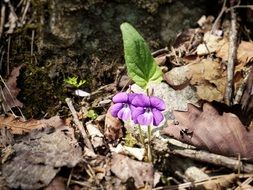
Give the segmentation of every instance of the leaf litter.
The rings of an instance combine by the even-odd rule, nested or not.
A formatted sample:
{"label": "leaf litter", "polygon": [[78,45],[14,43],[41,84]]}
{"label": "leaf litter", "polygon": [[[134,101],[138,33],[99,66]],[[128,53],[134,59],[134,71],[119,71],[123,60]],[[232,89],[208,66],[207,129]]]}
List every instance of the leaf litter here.
{"label": "leaf litter", "polygon": [[23,103],[21,102],[16,98],[19,93],[20,89],[18,88],[17,87],[17,77],[18,77],[20,73],[20,69],[24,66],[23,64],[13,69],[8,79],[5,84],[3,89],[0,91],[2,91],[0,96],[3,101],[2,102],[2,106],[5,112],[11,111],[10,110],[14,107],[22,107],[23,105]]}
{"label": "leaf litter", "polygon": [[250,147],[253,147],[253,130],[247,130],[246,126],[243,125],[237,116],[231,113],[223,113],[221,116],[211,105],[207,103],[203,105],[203,111],[201,111],[197,108],[189,104],[187,112],[179,112],[175,111],[174,113],[177,123],[170,125],[162,130],[166,134],[172,136],[181,141],[193,145],[198,148],[208,150],[215,153],[225,155],[231,157],[236,157],[240,154],[241,159],[245,159],[249,161],[253,162],[253,149]]}
{"label": "leaf litter", "polygon": [[[169,146],[165,148],[153,163],[144,162],[144,156],[128,151],[138,151],[138,147],[131,147],[126,149],[124,136],[127,129],[118,119],[113,117],[108,110],[101,121],[95,120],[86,122],[87,118],[84,122],[89,135],[89,139],[95,151],[88,149],[80,132],[72,118],[64,120],[57,116],[48,119],[40,120],[33,119],[25,121],[10,116],[6,117],[0,117],[2,174],[5,184],[10,188],[35,189],[43,188],[48,189],[60,189],[67,188],[76,189],[96,187],[102,189],[147,189],[163,187],[174,188],[200,186],[209,189],[229,188],[233,184],[244,182],[242,187],[252,188],[252,184],[249,180],[252,176],[233,174],[231,169],[228,175],[212,177],[202,181],[195,180],[191,181],[182,173],[170,173],[166,164],[174,164],[167,161],[172,157]],[[188,93],[181,103],[176,96],[169,99],[178,106],[170,107],[165,111],[171,113],[166,118],[165,127],[162,131],[166,136],[159,134],[155,137],[166,143],[171,142],[171,137],[194,147],[196,151],[203,150],[225,156],[241,163],[253,163],[252,140],[252,125],[253,93],[252,78],[253,74],[252,63],[252,57],[253,47],[252,42],[241,41],[238,47],[235,71],[235,89],[237,93],[243,85],[241,96],[238,101],[248,126],[242,123],[242,118],[229,112],[220,113],[209,103],[201,103],[216,101],[223,103],[226,85],[228,52],[228,35],[214,35],[209,32],[213,21],[210,17],[205,17],[200,23],[200,28],[187,30],[180,34],[171,50],[166,50],[156,58],[164,69],[164,78],[167,84],[175,94],[187,88],[195,89],[195,94],[191,94],[192,100]],[[14,99],[6,99],[3,104],[10,109],[17,106],[22,107],[22,103],[16,100],[19,90],[16,86],[16,79],[19,74],[20,67],[14,69],[9,79],[6,83]],[[204,163],[205,168],[199,169],[204,165],[200,161],[196,166],[196,170],[201,173],[203,169],[206,174],[215,173],[215,166]],[[166,163],[164,173],[155,178],[156,171],[160,171],[156,165],[161,161]],[[180,156],[174,155],[180,165]],[[117,147],[125,147],[120,151],[115,151]],[[69,176],[62,175],[66,169]],[[189,102],[195,105],[188,104],[188,110],[184,107]],[[7,88],[2,90],[7,94]],[[167,88],[163,82],[163,89]],[[200,102],[196,102],[196,96]],[[176,161],[174,167],[178,167]],[[248,79],[243,83],[244,78]],[[199,108],[203,106],[203,111]],[[153,185],[158,183],[158,187]],[[215,165],[219,165],[218,161]]]}

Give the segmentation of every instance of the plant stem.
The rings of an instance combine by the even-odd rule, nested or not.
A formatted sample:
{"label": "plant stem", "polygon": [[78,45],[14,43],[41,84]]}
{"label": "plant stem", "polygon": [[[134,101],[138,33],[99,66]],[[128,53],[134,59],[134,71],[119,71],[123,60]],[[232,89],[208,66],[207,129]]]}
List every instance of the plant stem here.
{"label": "plant stem", "polygon": [[140,125],[138,125],[139,134],[141,142],[144,148],[147,149],[145,147],[145,143],[143,135],[142,130]]}
{"label": "plant stem", "polygon": [[151,145],[151,128],[149,124],[148,129],[148,151],[147,149],[148,157],[148,161],[151,162],[152,162],[152,158]]}

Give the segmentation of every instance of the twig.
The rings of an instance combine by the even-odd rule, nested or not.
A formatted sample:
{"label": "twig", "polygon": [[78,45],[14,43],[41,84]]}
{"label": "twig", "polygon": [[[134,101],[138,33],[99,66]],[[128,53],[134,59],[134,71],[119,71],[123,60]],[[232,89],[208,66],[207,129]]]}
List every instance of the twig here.
{"label": "twig", "polygon": [[160,49],[153,52],[152,51],[152,56],[155,57],[156,57],[162,54],[167,53],[169,52],[167,47]]}
{"label": "twig", "polygon": [[1,52],[0,63],[0,74],[2,74],[3,70],[2,71],[3,67],[3,61],[5,52],[6,51],[2,50],[2,47],[0,51]]}
{"label": "twig", "polygon": [[230,14],[231,12],[231,28],[229,36],[229,52],[228,56],[227,75],[227,82],[225,98],[225,102],[227,105],[231,105],[232,103],[234,87],[233,88],[234,82],[234,74],[235,64],[237,52],[237,33],[238,35],[237,26],[237,18],[236,13],[234,9],[231,9]]}
{"label": "twig", "polygon": [[67,189],[69,189],[70,182],[72,178],[73,174],[74,168],[72,168],[69,176],[67,182],[66,187],[67,185]]}
{"label": "twig", "polygon": [[34,40],[35,32],[36,31],[32,30],[32,34],[31,43],[31,65],[33,61],[33,56],[34,44]]}
{"label": "twig", "polygon": [[221,165],[231,169],[238,170],[240,166],[240,171],[245,172],[252,173],[253,171],[253,164],[250,164],[244,163],[235,159],[224,156],[219,155],[203,151],[200,151],[188,149],[175,149],[170,152],[176,154],[186,157],[193,158],[193,159],[201,161],[206,162],[217,165]]}
{"label": "twig", "polygon": [[84,131],[84,127],[83,125],[79,120],[77,116],[77,114],[76,110],[75,110],[71,100],[70,98],[66,98],[65,100],[70,110],[73,117],[73,120],[77,127],[81,133],[82,136],[84,140],[85,145],[93,152],[94,152],[94,150],[91,143],[85,130]]}
{"label": "twig", "polygon": [[231,9],[242,8],[246,8],[253,9],[253,5],[237,5],[233,6],[227,9],[226,11],[230,11]]}
{"label": "twig", "polygon": [[228,176],[230,177],[247,178],[252,178],[253,174],[233,174],[233,173],[231,174],[221,175],[209,177],[208,179],[195,181],[196,182],[187,182],[182,184],[176,185],[167,186],[161,187],[153,188],[153,190],[175,190],[180,189],[193,187],[197,187],[206,183],[211,180],[216,180],[221,179]]}
{"label": "twig", "polygon": [[234,190],[242,190],[242,187],[251,183],[253,180],[252,176],[247,179]]}
{"label": "twig", "polygon": [[9,36],[8,40],[7,55],[7,59],[6,74],[9,75],[10,73],[10,48],[11,40],[11,36]]}
{"label": "twig", "polygon": [[249,75],[248,73],[241,83],[237,92],[235,98],[233,102],[234,106],[236,104],[239,104],[241,100],[243,93],[246,87],[247,82]]}
{"label": "twig", "polygon": [[87,182],[84,181],[84,182],[79,181],[75,180],[71,180],[71,184],[76,184],[91,190],[101,190],[101,188],[96,187],[92,187],[91,183]]}
{"label": "twig", "polygon": [[226,3],[227,0],[224,0],[223,3],[222,8],[214,23],[211,30],[212,35],[217,28],[217,25],[221,17],[226,10],[227,10]]}
{"label": "twig", "polygon": [[0,39],[2,37],[4,26],[5,18],[5,14],[6,6],[4,2],[2,4],[1,11],[0,26]]}
{"label": "twig", "polygon": [[21,24],[23,25],[24,23],[25,17],[29,8],[31,0],[28,0],[25,7],[21,20]]}

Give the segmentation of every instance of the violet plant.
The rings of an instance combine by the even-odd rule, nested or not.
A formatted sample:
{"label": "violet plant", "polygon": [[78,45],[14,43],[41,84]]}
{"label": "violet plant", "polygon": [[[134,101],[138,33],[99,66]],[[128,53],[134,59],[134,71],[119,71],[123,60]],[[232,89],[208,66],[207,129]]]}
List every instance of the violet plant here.
{"label": "violet plant", "polygon": [[[157,126],[163,121],[164,117],[162,111],[166,110],[165,109],[165,104],[163,100],[150,94],[120,92],[113,97],[113,102],[114,104],[111,108],[111,115],[120,119],[125,122],[131,121],[138,126],[141,142],[147,151],[148,161],[152,161],[151,147],[150,143],[152,134],[151,126]],[[148,92],[150,92],[150,84],[154,83],[158,83],[162,81],[162,72],[156,63],[151,53],[147,44],[140,34],[128,23],[123,23],[120,28],[122,32],[124,47],[124,52],[125,60],[129,77],[139,86]],[[141,126],[148,126],[147,134],[148,142],[148,147],[146,148],[143,134]]]}

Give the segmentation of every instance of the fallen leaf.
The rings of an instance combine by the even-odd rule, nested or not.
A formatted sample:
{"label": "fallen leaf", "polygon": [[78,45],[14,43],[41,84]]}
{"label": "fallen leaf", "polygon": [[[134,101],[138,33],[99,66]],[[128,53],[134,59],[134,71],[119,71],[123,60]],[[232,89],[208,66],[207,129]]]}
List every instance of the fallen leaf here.
{"label": "fallen leaf", "polygon": [[34,189],[38,189],[47,186],[63,166],[70,167],[74,167],[82,158],[82,152],[76,140],[77,139],[73,139],[74,134],[74,130],[69,127],[64,127],[56,129],[52,127],[48,127],[44,129],[35,130],[21,138],[15,141],[21,141],[16,143],[13,146],[14,151],[14,155],[2,165],[2,174],[9,188]]}
{"label": "fallen leaf", "polygon": [[[252,55],[253,49],[253,43],[251,42],[242,41],[239,45],[237,51],[237,65],[241,64],[241,65],[245,66],[245,65],[253,60],[253,53]],[[225,61],[229,60],[228,59],[228,52],[229,54],[228,47],[228,42],[224,44],[224,46],[218,50],[217,51],[217,56],[222,58]]]}
{"label": "fallen leaf", "polygon": [[197,95],[202,99],[210,101],[216,100],[217,101],[221,101],[224,95],[226,84],[226,73],[223,68],[223,66],[219,62],[207,59],[203,59],[201,62],[193,63],[179,67],[175,67],[164,75],[166,82],[172,86],[177,88],[187,86],[190,82],[190,84],[195,86],[197,90]]}
{"label": "fallen leaf", "polygon": [[166,54],[164,55],[160,55],[154,58],[156,62],[159,66],[161,66],[165,65],[166,62],[168,58]]}
{"label": "fallen leaf", "polygon": [[110,108],[109,108],[106,114],[105,121],[105,130],[104,134],[107,140],[109,141],[113,141],[117,140],[123,136],[122,125],[121,121],[117,118],[116,118],[111,115]]}
{"label": "fallen leaf", "polygon": [[8,112],[11,108],[16,107],[21,107],[24,105],[16,98],[20,90],[21,89],[17,88],[17,77],[18,77],[20,73],[20,69],[24,66],[22,65],[19,66],[14,68],[11,73],[7,81],[6,80],[6,85],[3,89],[3,106],[6,112]]}
{"label": "fallen leaf", "polygon": [[238,176],[235,174],[227,174],[229,175],[222,176],[218,178],[214,179],[211,179],[207,181],[203,182],[203,187],[201,188],[204,188],[206,190],[214,190],[227,189],[237,180]]}
{"label": "fallen leaf", "polygon": [[[211,34],[211,32],[206,32],[203,39],[204,41],[204,43],[200,44],[197,48],[197,54],[200,55],[207,55],[211,53],[216,53],[216,56],[222,58],[224,62],[225,61],[228,61],[228,56],[229,50],[228,52],[229,44],[228,39],[225,37],[222,38],[219,36]],[[237,53],[237,65],[242,64],[243,66],[252,61],[253,59],[252,50],[253,52],[253,43],[251,42],[243,41],[242,40],[238,46]]]}
{"label": "fallen leaf", "polygon": [[201,55],[208,55],[208,54],[220,51],[228,42],[227,38],[223,38],[219,36],[213,35],[210,30],[209,32],[204,33],[204,37],[203,39],[204,43],[200,44],[196,49],[197,55],[203,56]]}
{"label": "fallen leaf", "polygon": [[118,154],[113,154],[111,162],[111,170],[116,176],[122,180],[122,182],[126,182],[129,178],[133,178],[135,182],[134,183],[136,187],[138,189],[145,186],[146,183],[152,187],[154,179],[154,173],[152,163],[147,163],[133,160],[126,156]]}
{"label": "fallen leaf", "polygon": [[173,137],[181,141],[195,146],[199,148],[208,150],[211,152],[227,156],[231,156],[236,157],[241,156],[241,158],[245,158],[253,163],[253,130],[247,130],[245,126],[241,122],[236,115],[229,113],[224,113],[221,115],[209,104],[207,103],[203,105],[203,111],[201,111],[194,106],[189,104],[187,112],[174,111],[175,118],[179,125],[171,124],[163,130],[163,133]]}
{"label": "fallen leaf", "polygon": [[25,121],[23,121],[20,119],[15,118],[14,116],[10,116],[6,117],[4,116],[0,116],[0,128],[5,127],[13,134],[21,134],[29,132],[33,130],[34,129],[39,129],[44,128],[50,126],[54,126],[52,127],[57,128],[65,125],[64,121],[58,116],[51,117],[50,119],[46,119],[38,120],[33,119]]}

